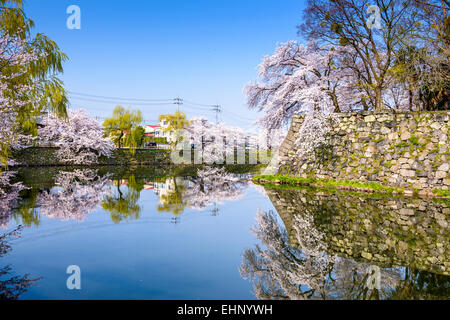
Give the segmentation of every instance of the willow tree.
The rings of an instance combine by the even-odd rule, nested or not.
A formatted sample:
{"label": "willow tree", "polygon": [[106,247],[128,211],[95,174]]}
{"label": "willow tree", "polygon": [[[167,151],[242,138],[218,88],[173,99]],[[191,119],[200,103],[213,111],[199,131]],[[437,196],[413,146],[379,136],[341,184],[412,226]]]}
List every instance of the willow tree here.
{"label": "willow tree", "polygon": [[183,112],[177,111],[173,114],[159,115],[159,122],[162,123],[162,131],[169,134],[169,136],[172,135],[172,144],[176,144],[181,138],[180,132],[184,129],[189,125],[189,121],[187,120],[186,116]]}
{"label": "willow tree", "polygon": [[68,102],[62,81],[56,76],[63,71],[62,63],[68,58],[61,52],[57,44],[41,33],[32,36],[31,31],[34,25],[33,21],[28,19],[23,9],[23,0],[0,0],[0,117],[1,121],[0,130],[0,161],[2,165],[7,166],[10,155],[10,151],[17,143],[19,134],[30,135],[37,135],[37,122],[44,111],[53,111],[63,118],[67,115],[66,109]]}
{"label": "willow tree", "polygon": [[143,120],[141,111],[137,110],[133,111],[125,108],[121,106],[117,106],[114,110],[111,118],[106,118],[103,124],[105,128],[105,134],[111,137],[114,142],[120,149],[122,146],[122,140],[126,134],[131,135],[129,148],[133,154],[136,147],[136,145],[134,137],[137,129]]}
{"label": "willow tree", "polygon": [[[28,64],[26,70],[18,77],[14,78],[15,84],[29,85],[30,89],[25,96],[18,97],[24,101],[33,101],[33,103],[27,103],[20,107],[17,119],[20,130],[24,133],[37,135],[37,121],[42,113],[48,111],[53,111],[64,118],[67,113],[68,100],[66,91],[63,86],[63,82],[57,76],[63,72],[63,62],[67,60],[67,56],[63,53],[55,42],[48,38],[45,34],[39,33],[32,36],[31,31],[34,26],[33,20],[29,19],[25,13],[23,6],[24,0],[0,0],[0,32],[1,36],[18,36],[20,40],[25,40],[25,50],[36,55],[37,59]],[[18,72],[17,67],[6,64],[1,64],[0,71],[2,75],[9,75]]]}
{"label": "willow tree", "polygon": [[124,146],[129,147],[142,147],[143,145],[146,141],[146,137],[145,130],[142,126],[138,126],[133,132],[133,135],[127,135],[125,139]]}

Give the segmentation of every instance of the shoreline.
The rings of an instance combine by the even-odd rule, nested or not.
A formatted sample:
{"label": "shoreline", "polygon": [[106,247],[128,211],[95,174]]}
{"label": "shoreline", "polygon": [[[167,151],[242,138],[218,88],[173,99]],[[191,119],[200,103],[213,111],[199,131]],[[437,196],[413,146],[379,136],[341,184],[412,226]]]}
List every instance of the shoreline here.
{"label": "shoreline", "polygon": [[442,189],[434,189],[433,191],[425,190],[419,190],[409,189],[391,186],[387,186],[374,182],[365,182],[345,180],[328,180],[313,178],[306,178],[284,175],[257,175],[251,179],[255,183],[264,186],[271,186],[302,187],[307,187],[317,189],[328,189],[337,190],[345,192],[353,192],[365,194],[376,194],[392,196],[398,196],[428,198],[445,199],[450,201],[450,190]]}

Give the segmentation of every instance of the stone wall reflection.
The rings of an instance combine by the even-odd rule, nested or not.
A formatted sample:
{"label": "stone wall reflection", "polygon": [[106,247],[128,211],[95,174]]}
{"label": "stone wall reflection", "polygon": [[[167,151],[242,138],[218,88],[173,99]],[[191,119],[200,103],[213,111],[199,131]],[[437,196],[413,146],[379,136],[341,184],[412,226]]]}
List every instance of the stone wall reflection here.
{"label": "stone wall reflection", "polygon": [[335,194],[323,192],[312,192],[304,190],[283,190],[267,189],[266,191],[285,225],[293,245],[298,245],[298,241],[294,235],[295,231],[293,222],[294,216],[310,214],[314,217],[314,225],[324,236],[324,240],[327,244],[329,252],[360,261],[375,264],[381,267],[406,266],[420,270],[434,272],[446,275],[450,274],[449,231],[448,224],[450,212],[449,201],[438,201],[430,199],[376,198],[347,194]]}
{"label": "stone wall reflection", "polygon": [[254,295],[259,299],[435,299],[447,299],[450,294],[450,279],[448,265],[448,203],[422,199],[370,198],[353,194],[328,193],[299,190],[265,189],[278,213],[259,211],[256,224],[252,230],[258,240],[257,246],[244,250],[240,273],[243,278],[252,282]]}

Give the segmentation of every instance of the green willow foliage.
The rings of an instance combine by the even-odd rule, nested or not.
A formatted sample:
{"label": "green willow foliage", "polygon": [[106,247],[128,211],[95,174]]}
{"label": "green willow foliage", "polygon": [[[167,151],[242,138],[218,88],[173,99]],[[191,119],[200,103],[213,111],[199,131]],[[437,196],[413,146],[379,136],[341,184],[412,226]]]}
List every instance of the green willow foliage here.
{"label": "green willow foliage", "polygon": [[137,220],[140,216],[141,208],[138,202],[140,197],[140,193],[144,188],[144,184],[139,181],[137,182],[134,175],[132,174],[127,181],[127,187],[121,189],[121,180],[116,180],[116,191],[114,194],[106,196],[102,204],[102,208],[106,211],[110,213],[112,222],[113,221],[116,225],[123,221]]}
{"label": "green willow foliage", "polygon": [[[42,33],[38,33],[33,36],[31,31],[34,26],[34,22],[26,16],[23,7],[23,0],[0,0],[0,33],[3,35],[18,35],[20,39],[27,41],[27,50],[38,55],[39,59],[29,64],[23,75],[14,79],[15,84],[34,84],[34,89],[29,91],[26,97],[21,98],[32,102],[20,108],[19,112],[18,121],[19,130],[25,134],[37,135],[37,121],[43,112],[52,111],[63,117],[67,117],[67,108],[69,104],[66,91],[62,82],[57,75],[63,72],[63,63],[69,58],[60,49],[57,44]],[[18,71],[3,65],[1,71],[4,75]]]}
{"label": "green willow foliage", "polygon": [[118,106],[114,109],[112,117],[105,120],[103,124],[105,131],[106,136],[111,137],[114,143],[120,148],[124,146],[124,145],[130,148],[130,151],[133,155],[138,143],[138,136],[141,131],[139,127],[142,121],[142,114],[140,110],[134,111],[128,110],[121,106]]}

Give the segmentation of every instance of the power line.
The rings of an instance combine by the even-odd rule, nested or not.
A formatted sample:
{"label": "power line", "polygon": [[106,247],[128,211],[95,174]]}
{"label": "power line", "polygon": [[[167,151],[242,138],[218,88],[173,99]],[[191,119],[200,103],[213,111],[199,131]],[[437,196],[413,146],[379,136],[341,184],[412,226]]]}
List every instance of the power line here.
{"label": "power line", "polygon": [[[246,118],[227,110],[223,110],[221,106],[201,103],[183,99],[179,97],[171,99],[146,99],[126,98],[105,96],[69,91],[72,99],[77,100],[97,103],[110,104],[116,102],[116,103],[131,104],[136,104],[139,106],[157,106],[161,107],[164,106],[177,105],[178,111],[180,110],[180,106],[182,105],[187,108],[206,112],[207,111],[211,111],[215,112],[216,122],[219,120],[219,114],[223,113],[227,116],[232,117],[234,121],[238,121],[242,123],[246,123],[246,121],[254,121],[255,119]],[[114,101],[108,101],[110,100],[116,100]]]}
{"label": "power line", "polygon": [[153,102],[166,101],[171,101],[175,99],[144,99],[128,98],[112,97],[106,96],[102,96],[89,94],[73,92],[74,91],[69,91],[69,94],[74,95],[89,97],[96,98],[111,100],[131,101]]}
{"label": "power line", "polygon": [[[122,101],[117,103],[127,104],[131,104],[130,105],[134,104],[138,106],[169,106],[174,104],[178,104],[177,100],[173,99],[174,102],[151,103],[146,103],[126,102]],[[108,104],[115,103],[112,101],[107,101],[89,98],[73,97],[70,99],[83,101],[97,103]],[[187,105],[183,102],[180,104],[182,104],[188,108],[196,110],[206,111],[211,109],[208,109],[195,106]],[[179,102],[183,101],[183,99],[179,99],[182,100]]]}
{"label": "power line", "polygon": [[[108,101],[96,99],[88,98],[76,97],[72,97],[73,100],[77,100],[91,102],[109,104],[114,103],[114,101]],[[157,102],[149,103],[145,103],[141,102],[137,104],[139,105],[150,106],[157,106],[170,105],[174,104],[170,102],[166,102],[156,103]],[[136,102],[137,101],[132,102],[128,102],[128,103],[124,101],[116,102],[116,103],[131,104],[135,104]]]}
{"label": "power line", "polygon": [[188,103],[187,105],[185,100],[184,102],[184,106],[186,106],[190,108],[195,110],[206,111],[211,111],[211,106],[208,107],[210,108],[206,108],[195,106],[194,106]]}
{"label": "power line", "polygon": [[187,103],[199,106],[207,107],[211,107],[213,105],[204,104],[190,101],[186,100],[184,101],[187,102]]}
{"label": "power line", "polygon": [[178,97],[174,99],[174,104],[176,104],[178,108],[178,113],[180,110],[180,106],[183,105],[183,99],[182,99]]}
{"label": "power line", "polygon": [[212,105],[212,109],[216,114],[216,124],[218,124],[219,120],[219,115],[221,112],[221,106],[219,105],[214,105],[213,107]]}

